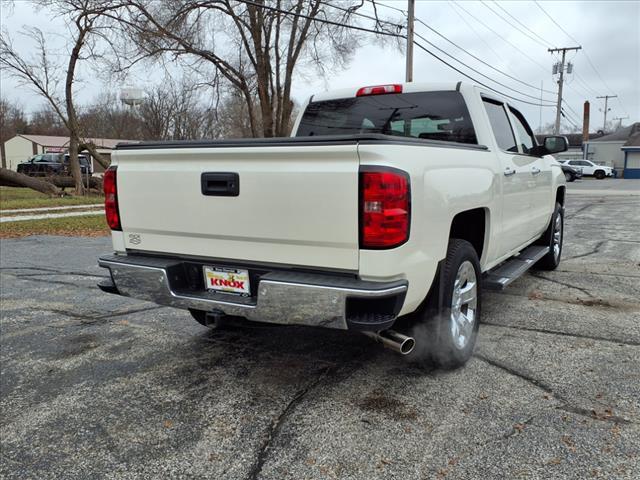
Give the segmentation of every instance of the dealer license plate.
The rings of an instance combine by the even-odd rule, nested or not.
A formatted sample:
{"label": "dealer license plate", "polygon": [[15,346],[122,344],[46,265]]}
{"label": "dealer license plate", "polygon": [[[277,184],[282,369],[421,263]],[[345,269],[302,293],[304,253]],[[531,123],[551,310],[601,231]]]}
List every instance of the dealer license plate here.
{"label": "dealer license plate", "polygon": [[224,267],[204,266],[204,273],[206,288],[211,291],[234,294],[245,296],[250,296],[250,289],[249,274],[248,270],[238,269]]}

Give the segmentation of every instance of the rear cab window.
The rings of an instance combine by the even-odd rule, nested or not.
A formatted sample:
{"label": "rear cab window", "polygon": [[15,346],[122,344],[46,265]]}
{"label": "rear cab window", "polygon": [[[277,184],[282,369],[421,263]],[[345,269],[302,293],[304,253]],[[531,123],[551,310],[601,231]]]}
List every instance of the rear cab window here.
{"label": "rear cab window", "polygon": [[476,134],[463,96],[458,91],[434,91],[428,92],[402,93],[366,96],[312,102],[308,105],[297,129],[296,136],[315,136],[376,133],[404,137],[455,142],[467,144],[477,144]]}

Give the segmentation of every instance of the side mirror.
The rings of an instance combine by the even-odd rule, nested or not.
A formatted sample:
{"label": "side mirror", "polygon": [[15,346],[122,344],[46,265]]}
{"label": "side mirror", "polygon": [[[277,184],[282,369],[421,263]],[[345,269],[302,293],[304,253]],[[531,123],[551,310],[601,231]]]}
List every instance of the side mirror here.
{"label": "side mirror", "polygon": [[562,136],[549,136],[544,138],[543,145],[545,150],[545,154],[551,154],[563,152],[568,150],[568,141],[566,137]]}

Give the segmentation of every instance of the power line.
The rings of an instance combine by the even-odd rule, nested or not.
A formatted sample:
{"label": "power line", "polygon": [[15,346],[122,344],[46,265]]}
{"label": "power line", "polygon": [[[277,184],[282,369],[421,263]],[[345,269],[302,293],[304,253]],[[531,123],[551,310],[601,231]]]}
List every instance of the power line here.
{"label": "power line", "polygon": [[475,17],[459,3],[453,3],[449,0],[449,4],[454,5],[459,8],[463,10],[464,12],[493,33],[502,40],[508,44],[519,52],[525,57],[540,67],[543,71],[548,72],[548,69],[530,56],[503,36],[487,25],[478,18]]}
{"label": "power line", "polygon": [[457,72],[469,79],[486,88],[507,98],[523,103],[540,107],[553,107],[553,105],[545,104],[535,103],[525,100],[520,99],[504,93],[483,83],[452,65],[429,50],[418,42],[414,40],[414,44],[427,53]]}
{"label": "power line", "polygon": [[[449,2],[449,7],[467,26],[484,45],[499,59],[504,62],[504,60],[492,46],[481,36],[472,24],[468,22],[466,18],[454,7],[454,3]],[[506,68],[509,68],[508,64]]]}
{"label": "power line", "polygon": [[314,17],[300,13],[297,13],[266,5],[249,0],[237,0],[240,2],[249,5],[268,10],[277,12],[286,15],[307,19],[315,22],[328,24],[344,28],[372,33],[379,35],[396,37],[397,38],[405,38],[405,36],[401,34],[366,28],[353,25],[348,25],[326,19]]}
{"label": "power line", "polygon": [[567,113],[563,110],[561,110],[561,114],[564,119],[571,125],[575,128],[578,129],[580,129],[580,127],[565,114]]}
{"label": "power line", "polygon": [[[547,48],[549,42],[545,39],[532,30],[526,25],[521,22],[518,18],[514,16],[507,10],[502,6],[495,0],[492,2],[501,10],[520,25],[536,37],[542,41],[544,47]],[[551,46],[555,47],[557,45],[551,44]]]}
{"label": "power line", "polygon": [[[572,36],[559,24],[555,20],[538,2],[537,0],[534,0],[534,2],[545,15],[570,39],[579,44],[579,42]],[[609,92],[613,92],[613,89],[611,89],[598,70],[589,56],[587,52],[583,50],[582,54],[583,53],[589,64],[600,80],[604,86]],[[621,106],[623,104],[618,100]]]}
{"label": "power line", "polygon": [[[538,100],[539,97],[527,94],[495,80],[461,61],[436,45],[431,42],[423,36],[416,32],[415,35],[439,51],[462,65],[470,70],[499,85],[526,97]],[[538,88],[509,75],[493,67],[474,55],[470,53],[441,34],[417,17],[415,20],[423,25],[450,43],[474,58],[498,72],[507,76],[531,88],[538,90]],[[402,28],[401,25],[379,19],[375,17],[357,12],[338,6],[321,2],[328,6],[372,20],[374,20],[378,23],[383,23],[391,25],[397,28]],[[519,101],[516,97],[511,97],[498,90],[491,88],[492,91]],[[443,60],[439,57],[432,55],[437,59],[454,69],[460,73],[460,71]],[[395,7],[385,5],[387,7],[405,14],[405,12]],[[465,76],[480,84],[477,79],[465,74]],[[547,93],[555,93],[548,90]],[[422,46],[423,50],[428,51]],[[543,106],[551,106],[551,104]],[[539,106],[539,103],[534,104]]]}
{"label": "power line", "polygon": [[576,119],[580,118],[580,115],[570,106],[567,101],[563,99],[563,105],[571,111],[576,117]]}
{"label": "power line", "polygon": [[[423,36],[416,32],[415,31],[415,35],[428,44],[436,49],[440,52],[459,63],[468,69],[481,76],[501,86],[526,97],[531,98],[538,101],[540,97],[527,94],[507,85],[500,82],[490,77],[470,66],[461,61],[431,42]],[[543,101],[551,102],[551,100],[543,99]],[[549,106],[553,106],[550,103]]]}
{"label": "power line", "polygon": [[585,90],[588,94],[588,96],[597,96],[598,92],[594,89],[576,72],[573,73],[574,77],[578,82]]}
{"label": "power line", "polygon": [[[462,47],[445,36],[438,31],[427,24],[420,19],[416,17],[415,20],[443,39],[479,62],[497,72],[509,78],[535,90],[540,91],[539,87],[525,82],[491,65]],[[555,94],[555,92],[548,90],[542,90],[546,93]]]}
{"label": "power line", "polygon": [[[398,38],[406,38],[405,35],[360,27],[353,25],[348,25],[326,19],[322,19],[303,14],[288,11],[275,7],[265,5],[249,0],[239,0],[240,2],[257,7],[296,17],[305,18],[316,22],[329,24],[344,28],[362,31],[379,35],[383,35],[392,36]],[[473,77],[457,68],[429,50],[418,42],[414,41],[414,44],[441,62],[462,75],[480,85],[507,98],[523,103],[541,107],[549,107],[554,105],[535,103],[512,96],[504,93],[479,81]],[[429,41],[420,36],[423,40],[432,45]]]}
{"label": "power line", "polygon": [[577,44],[581,43],[569,34],[561,25],[557,23],[555,19],[550,15],[544,9],[538,2],[537,0],[534,0],[534,2],[547,17],[570,39]]}
{"label": "power line", "polygon": [[[347,8],[343,7],[323,1],[319,1],[320,4],[342,11],[346,13],[364,18],[375,21],[377,26],[379,23],[380,25],[385,24],[395,27],[398,32],[407,27],[403,24],[399,24],[386,20],[382,20],[375,16],[366,14],[358,11],[352,8]],[[378,6],[373,1],[371,2]]]}
{"label": "power line", "polygon": [[407,11],[387,4],[379,4],[374,1],[376,0],[365,0],[370,3],[371,3],[375,6],[379,6],[394,10],[401,13],[406,16],[407,16]]}
{"label": "power line", "polygon": [[[491,6],[484,1],[481,1],[482,4],[493,13],[500,18],[506,23],[524,35],[528,38],[540,45],[548,49],[549,44],[539,40],[518,27],[511,22],[505,18],[498,12],[494,10]],[[501,8],[498,3],[495,4]]]}

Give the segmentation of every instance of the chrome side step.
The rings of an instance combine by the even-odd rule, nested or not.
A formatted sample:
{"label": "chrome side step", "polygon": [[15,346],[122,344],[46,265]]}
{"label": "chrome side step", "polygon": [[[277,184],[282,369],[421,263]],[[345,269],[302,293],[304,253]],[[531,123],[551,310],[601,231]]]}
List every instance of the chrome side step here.
{"label": "chrome side step", "polygon": [[525,273],[539,260],[548,253],[550,247],[538,246],[530,246],[520,252],[520,254],[508,260],[486,273],[483,279],[483,288],[490,290],[502,290]]}

